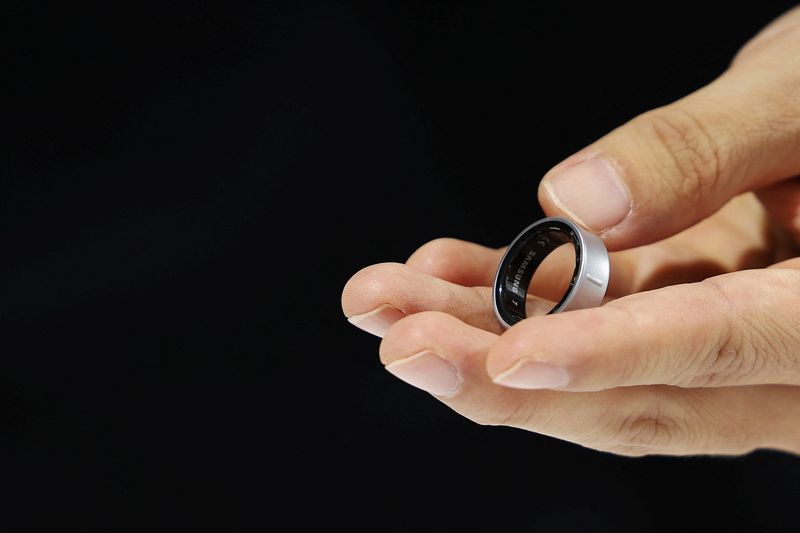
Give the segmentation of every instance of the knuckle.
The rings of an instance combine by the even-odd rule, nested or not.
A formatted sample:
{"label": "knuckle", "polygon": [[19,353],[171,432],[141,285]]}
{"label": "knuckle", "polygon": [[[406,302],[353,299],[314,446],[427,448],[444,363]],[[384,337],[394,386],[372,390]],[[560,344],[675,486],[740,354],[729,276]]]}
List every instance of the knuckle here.
{"label": "knuckle", "polygon": [[685,386],[703,388],[724,386],[732,384],[743,376],[750,375],[762,368],[764,364],[760,357],[744,357],[745,348],[740,335],[734,334],[727,337],[723,344],[707,352],[706,356],[702,362],[703,371],[685,381]]}
{"label": "knuckle", "polygon": [[[709,278],[703,282],[720,296],[726,307],[722,312],[726,318],[716,340],[699,359],[699,364],[692,378],[686,380],[686,385],[692,387],[713,387],[733,385],[760,375],[776,376],[780,375],[793,376],[800,372],[800,359],[796,352],[800,342],[800,336],[790,324],[791,319],[775,312],[759,312],[739,313],[735,295],[731,295],[729,288],[715,278]],[[782,292],[795,301],[800,300],[800,294],[792,295],[790,289]],[[773,277],[773,286],[780,286],[779,274]]]}
{"label": "knuckle", "polygon": [[657,399],[634,407],[624,413],[618,413],[609,420],[605,428],[602,448],[617,453],[636,456],[656,453],[666,450],[683,449],[694,440],[691,432],[688,413],[663,399]]}
{"label": "knuckle", "polygon": [[693,113],[677,106],[668,106],[644,114],[636,119],[638,127],[644,138],[653,142],[656,149],[664,155],[670,164],[670,172],[661,171],[657,174],[663,178],[668,188],[677,197],[693,199],[697,203],[701,202],[718,183],[723,163],[719,144],[702,120]]}
{"label": "knuckle", "polygon": [[689,387],[708,387],[723,386],[743,375],[756,371],[760,365],[760,361],[746,353],[746,341],[742,334],[743,330],[739,320],[733,320],[737,315],[737,305],[727,286],[717,278],[709,278],[701,282],[701,286],[710,291],[709,300],[720,302],[721,306],[717,313],[716,335],[713,335],[699,346],[691,358],[694,362],[687,375],[677,383]]}
{"label": "knuckle", "polygon": [[681,455],[687,454],[710,453],[739,455],[751,452],[759,446],[761,436],[754,433],[747,425],[735,420],[727,406],[712,405],[716,402],[701,399],[699,394],[686,397],[679,401],[674,397],[669,401],[671,413],[667,414],[645,410],[632,412],[620,419],[616,426],[618,430],[615,438],[604,442],[601,449],[615,454],[634,457],[658,454]]}
{"label": "knuckle", "polygon": [[[635,356],[619,358],[621,364],[617,367],[619,373],[616,377],[618,383],[632,383],[636,381],[637,377],[654,375],[657,371],[658,351],[649,337],[646,336],[639,340],[641,344]],[[649,325],[646,321],[652,321],[653,318],[643,314],[634,312],[630,307],[612,302],[608,304],[608,311],[614,310],[619,314],[618,323],[627,325],[631,330],[638,331],[648,329]]]}
{"label": "knuckle", "polygon": [[678,426],[675,420],[661,413],[644,411],[635,413],[623,418],[617,431],[618,439],[627,445],[650,447],[667,447],[675,442],[678,431]]}

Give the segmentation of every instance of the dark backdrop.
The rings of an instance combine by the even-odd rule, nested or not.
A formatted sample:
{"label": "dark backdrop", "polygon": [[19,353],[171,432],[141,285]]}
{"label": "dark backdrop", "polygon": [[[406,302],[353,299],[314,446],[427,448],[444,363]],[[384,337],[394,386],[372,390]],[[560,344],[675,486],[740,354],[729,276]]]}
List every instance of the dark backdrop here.
{"label": "dark backdrop", "polygon": [[632,116],[678,97],[718,76],[741,44],[791,4],[786,2],[721,3],[717,6],[643,2],[637,7],[527,2],[388,2],[223,2],[4,4],[3,137],[0,207],[0,315],[4,339],[0,359],[0,480],[4,531],[34,529],[51,520],[63,529],[143,530],[208,526],[221,530],[269,530],[279,518],[299,527],[314,524],[387,530],[408,530],[671,531],[711,524],[718,530],[796,531],[796,506],[800,492],[800,460],[763,451],[743,458],[620,458],[523,431],[477,426],[384,372],[377,359],[378,340],[349,326],[339,311],[340,290],[350,274],[375,261],[403,261],[419,244],[438,236],[452,236],[498,246],[540,215],[535,194],[538,179],[551,165]]}

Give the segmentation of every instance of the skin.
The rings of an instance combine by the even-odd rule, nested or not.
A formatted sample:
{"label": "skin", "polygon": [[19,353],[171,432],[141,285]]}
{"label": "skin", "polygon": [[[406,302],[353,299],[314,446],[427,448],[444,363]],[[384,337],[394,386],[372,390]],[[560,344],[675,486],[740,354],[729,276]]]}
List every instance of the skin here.
{"label": "skin", "polygon": [[[743,47],[725,73],[709,85],[676,102],[636,117],[553,168],[543,179],[538,198],[547,216],[574,215],[548,192],[548,179],[584,160],[600,158],[615,167],[630,197],[630,210],[622,221],[596,230],[611,251],[612,275],[607,302],[601,307],[552,315],[533,316],[503,331],[492,311],[490,286],[503,251],[453,239],[439,239],[423,245],[404,263],[374,264],[353,275],[343,290],[342,305],[346,317],[360,317],[377,309],[394,309],[381,331],[380,359],[392,373],[418,354],[432,354],[454,369],[460,383],[453,390],[433,396],[476,423],[512,426],[623,455],[743,454],[762,447],[800,453],[800,257],[800,35],[800,8],[783,15]],[[499,382],[518,366],[530,362],[561,370],[567,381],[555,387],[512,387]],[[531,290],[544,299],[557,300],[571,268],[566,257],[548,262],[537,275]]]}

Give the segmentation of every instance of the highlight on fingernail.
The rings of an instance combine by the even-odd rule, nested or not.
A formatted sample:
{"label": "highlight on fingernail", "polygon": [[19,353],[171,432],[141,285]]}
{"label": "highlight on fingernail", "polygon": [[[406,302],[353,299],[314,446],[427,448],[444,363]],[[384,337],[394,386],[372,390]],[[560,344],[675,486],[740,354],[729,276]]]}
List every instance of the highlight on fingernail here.
{"label": "highlight on fingernail", "polygon": [[456,393],[462,382],[460,374],[454,365],[433,351],[426,350],[414,355],[391,362],[385,368],[393,375],[409,384],[432,394],[440,396],[451,396]]}
{"label": "highlight on fingernail", "polygon": [[569,375],[564,368],[550,363],[535,361],[528,359],[520,359],[512,367],[496,376],[493,380],[496,384],[512,388],[527,389],[559,389],[565,387],[569,382]]}
{"label": "highlight on fingernail", "polygon": [[351,316],[347,320],[355,326],[367,332],[382,338],[387,330],[397,321],[406,316],[402,311],[388,304],[384,304],[370,312]]}

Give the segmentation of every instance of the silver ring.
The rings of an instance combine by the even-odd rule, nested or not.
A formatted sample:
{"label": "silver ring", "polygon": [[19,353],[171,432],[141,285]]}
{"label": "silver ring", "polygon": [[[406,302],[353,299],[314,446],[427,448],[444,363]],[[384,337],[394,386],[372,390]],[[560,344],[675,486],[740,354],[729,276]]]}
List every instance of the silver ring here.
{"label": "silver ring", "polygon": [[554,250],[564,244],[571,243],[575,250],[575,267],[568,289],[560,301],[547,314],[599,306],[602,302],[607,289],[610,275],[610,264],[607,250],[601,239],[568,219],[557,217],[543,218],[524,229],[510,244],[499,265],[494,281],[493,300],[495,314],[502,325],[507,328],[526,318],[526,301],[527,291],[534,273],[545,258]]}

